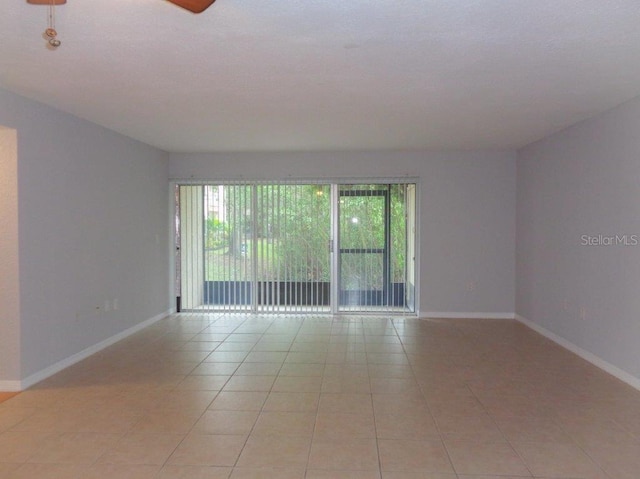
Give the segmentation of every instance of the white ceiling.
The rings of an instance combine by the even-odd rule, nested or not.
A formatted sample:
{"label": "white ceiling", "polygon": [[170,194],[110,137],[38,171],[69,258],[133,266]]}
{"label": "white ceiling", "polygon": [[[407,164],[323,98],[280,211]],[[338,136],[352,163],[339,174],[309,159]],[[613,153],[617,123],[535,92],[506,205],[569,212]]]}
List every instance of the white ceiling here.
{"label": "white ceiling", "polygon": [[49,52],[42,37],[49,7],[26,4],[26,0],[1,0],[0,31],[0,86],[166,150],[177,152],[232,151],[416,149],[498,149],[519,147],[640,95],[640,0],[218,0],[204,13],[197,16],[161,0],[71,0],[55,9],[61,48]]}

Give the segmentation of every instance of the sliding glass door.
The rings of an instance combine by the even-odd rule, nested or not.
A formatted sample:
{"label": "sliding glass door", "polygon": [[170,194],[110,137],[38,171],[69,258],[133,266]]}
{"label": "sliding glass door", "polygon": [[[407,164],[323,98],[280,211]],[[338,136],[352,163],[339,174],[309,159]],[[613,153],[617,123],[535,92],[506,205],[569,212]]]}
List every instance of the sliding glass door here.
{"label": "sliding glass door", "polygon": [[407,241],[406,186],[401,184],[366,184],[364,185],[340,185],[339,190],[339,282],[340,286],[339,311],[404,310],[406,305],[405,288],[407,274],[406,265]]}
{"label": "sliding glass door", "polygon": [[408,280],[407,249],[407,185],[395,183],[355,185],[315,183],[290,183],[229,182],[216,184],[177,185],[177,267],[179,296],[182,309],[192,311],[247,311],[285,313],[298,312],[333,312],[378,311],[411,312],[412,308],[407,284],[413,289],[413,279]]}

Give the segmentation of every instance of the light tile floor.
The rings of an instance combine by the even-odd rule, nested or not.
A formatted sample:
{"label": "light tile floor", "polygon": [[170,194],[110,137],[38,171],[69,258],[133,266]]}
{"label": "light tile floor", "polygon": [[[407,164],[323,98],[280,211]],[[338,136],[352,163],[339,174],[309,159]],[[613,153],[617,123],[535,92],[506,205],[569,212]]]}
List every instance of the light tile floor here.
{"label": "light tile floor", "polygon": [[224,315],[174,315],[73,366],[25,392],[0,402],[0,479],[39,479],[248,478],[317,479],[505,479],[524,478],[585,479],[637,479],[640,475],[640,393],[519,324],[504,320],[439,320]]}

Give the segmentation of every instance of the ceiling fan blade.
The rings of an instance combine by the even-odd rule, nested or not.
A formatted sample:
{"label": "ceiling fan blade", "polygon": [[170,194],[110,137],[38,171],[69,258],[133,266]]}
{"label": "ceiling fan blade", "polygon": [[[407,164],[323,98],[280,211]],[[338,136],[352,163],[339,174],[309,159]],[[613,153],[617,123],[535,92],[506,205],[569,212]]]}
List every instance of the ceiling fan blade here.
{"label": "ceiling fan blade", "polygon": [[167,0],[176,5],[186,9],[194,13],[200,13],[205,10],[215,2],[215,0]]}

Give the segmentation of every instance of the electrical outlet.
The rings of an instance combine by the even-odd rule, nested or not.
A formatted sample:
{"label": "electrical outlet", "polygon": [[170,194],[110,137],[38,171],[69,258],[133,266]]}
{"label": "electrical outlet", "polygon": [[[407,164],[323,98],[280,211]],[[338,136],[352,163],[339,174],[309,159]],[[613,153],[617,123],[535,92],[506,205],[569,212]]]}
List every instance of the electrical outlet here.
{"label": "electrical outlet", "polygon": [[586,320],[587,315],[587,311],[585,307],[580,307],[579,312],[579,319],[583,321]]}

